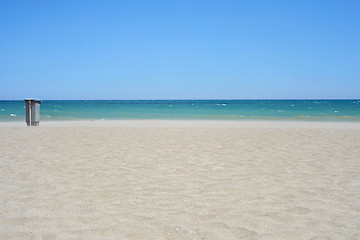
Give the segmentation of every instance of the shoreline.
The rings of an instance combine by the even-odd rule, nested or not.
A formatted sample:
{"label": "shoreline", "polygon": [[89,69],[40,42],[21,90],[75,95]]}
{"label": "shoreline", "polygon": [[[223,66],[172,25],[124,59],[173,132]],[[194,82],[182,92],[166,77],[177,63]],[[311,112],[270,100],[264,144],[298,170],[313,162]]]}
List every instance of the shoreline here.
{"label": "shoreline", "polygon": [[[224,120],[80,120],[76,121],[46,121],[40,122],[39,128],[48,127],[108,127],[131,128],[298,128],[341,129],[360,129],[360,122],[312,121],[272,121],[260,120],[246,121]],[[0,122],[0,128],[18,128],[27,127],[26,122]]]}

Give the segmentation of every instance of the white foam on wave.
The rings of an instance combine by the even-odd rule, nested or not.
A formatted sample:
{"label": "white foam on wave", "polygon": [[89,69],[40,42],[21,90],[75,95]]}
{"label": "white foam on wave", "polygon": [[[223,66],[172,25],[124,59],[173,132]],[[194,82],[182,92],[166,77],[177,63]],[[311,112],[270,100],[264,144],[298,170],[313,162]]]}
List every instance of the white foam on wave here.
{"label": "white foam on wave", "polygon": [[18,115],[14,114],[10,114],[11,117],[16,117]]}

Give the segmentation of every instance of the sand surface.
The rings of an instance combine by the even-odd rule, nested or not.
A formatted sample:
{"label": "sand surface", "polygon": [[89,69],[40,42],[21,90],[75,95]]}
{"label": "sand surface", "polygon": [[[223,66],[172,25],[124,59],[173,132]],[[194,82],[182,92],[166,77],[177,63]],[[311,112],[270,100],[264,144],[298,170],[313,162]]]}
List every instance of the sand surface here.
{"label": "sand surface", "polygon": [[360,239],[360,123],[248,122],[182,121],[91,121],[85,122],[42,122],[39,127],[26,127],[24,123],[0,123],[0,239],[288,239]]}

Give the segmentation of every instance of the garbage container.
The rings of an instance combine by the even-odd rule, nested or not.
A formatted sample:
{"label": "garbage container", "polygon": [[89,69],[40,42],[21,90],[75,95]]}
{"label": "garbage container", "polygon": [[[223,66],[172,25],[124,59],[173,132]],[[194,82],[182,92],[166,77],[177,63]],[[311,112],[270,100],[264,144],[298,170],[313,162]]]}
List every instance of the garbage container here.
{"label": "garbage container", "polygon": [[32,98],[27,98],[23,100],[25,101],[26,116],[26,120],[27,126],[37,126],[39,125],[40,117],[40,105],[42,101],[40,99]]}

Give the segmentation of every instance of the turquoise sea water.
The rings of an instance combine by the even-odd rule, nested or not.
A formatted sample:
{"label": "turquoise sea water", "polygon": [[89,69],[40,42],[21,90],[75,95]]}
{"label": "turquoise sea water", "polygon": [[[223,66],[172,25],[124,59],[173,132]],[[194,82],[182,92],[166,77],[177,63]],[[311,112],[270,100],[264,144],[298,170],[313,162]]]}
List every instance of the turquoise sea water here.
{"label": "turquoise sea water", "polygon": [[[93,120],[140,119],[180,119],[249,120],[294,120],[317,121],[360,121],[360,100],[354,100],[43,100],[41,107],[41,121],[64,120]],[[24,101],[0,101],[0,121],[25,121],[25,106]]]}

